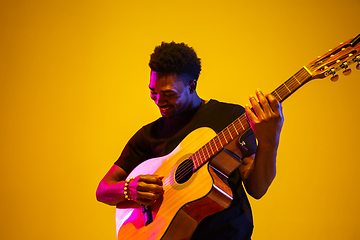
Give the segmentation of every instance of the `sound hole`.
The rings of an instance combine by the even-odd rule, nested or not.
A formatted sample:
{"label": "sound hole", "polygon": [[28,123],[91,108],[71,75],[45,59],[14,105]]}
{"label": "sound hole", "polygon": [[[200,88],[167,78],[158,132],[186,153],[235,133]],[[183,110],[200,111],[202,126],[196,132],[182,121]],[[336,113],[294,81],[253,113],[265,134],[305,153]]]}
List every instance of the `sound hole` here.
{"label": "sound hole", "polygon": [[190,179],[193,173],[194,164],[192,160],[188,159],[187,159],[180,164],[176,170],[175,177],[176,182],[181,184],[184,183]]}

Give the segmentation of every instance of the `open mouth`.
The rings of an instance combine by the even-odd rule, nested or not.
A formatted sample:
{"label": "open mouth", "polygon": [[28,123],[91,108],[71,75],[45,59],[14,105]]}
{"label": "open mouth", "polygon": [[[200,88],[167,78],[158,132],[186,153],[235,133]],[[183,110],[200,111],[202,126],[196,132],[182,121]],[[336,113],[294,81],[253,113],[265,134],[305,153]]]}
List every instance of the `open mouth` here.
{"label": "open mouth", "polygon": [[159,106],[160,112],[163,114],[167,114],[169,111],[171,107],[172,106],[167,106],[169,105],[165,106]]}
{"label": "open mouth", "polygon": [[160,108],[160,110],[165,111],[166,111],[171,107],[169,106],[163,106],[158,108]]}

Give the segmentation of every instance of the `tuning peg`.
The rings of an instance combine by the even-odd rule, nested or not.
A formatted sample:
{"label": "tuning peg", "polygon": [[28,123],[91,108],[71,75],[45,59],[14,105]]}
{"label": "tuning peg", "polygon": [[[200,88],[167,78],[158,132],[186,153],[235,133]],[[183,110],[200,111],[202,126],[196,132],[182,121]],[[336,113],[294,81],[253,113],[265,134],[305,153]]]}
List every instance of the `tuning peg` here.
{"label": "tuning peg", "polygon": [[331,69],[331,74],[334,76],[331,77],[331,81],[335,82],[338,81],[339,77],[338,73],[337,75],[334,69]]}
{"label": "tuning peg", "polygon": [[356,66],[356,69],[359,70],[360,70],[360,56],[357,56],[356,59],[358,63]]}
{"label": "tuning peg", "polygon": [[335,74],[337,75],[333,75],[333,78],[332,76],[330,80],[333,82],[334,82],[338,81],[339,77],[339,75]]}
{"label": "tuning peg", "polygon": [[347,76],[351,74],[352,73],[352,69],[349,68],[345,70],[344,69],[343,73],[346,77]]}
{"label": "tuning peg", "polygon": [[359,63],[357,64],[356,65],[356,69],[359,70],[360,70],[360,55],[356,56],[353,60],[353,61]]}
{"label": "tuning peg", "polygon": [[344,75],[347,76],[351,74],[352,70],[349,68],[348,67],[348,63],[346,62],[343,63],[343,67],[345,70],[343,72]]}

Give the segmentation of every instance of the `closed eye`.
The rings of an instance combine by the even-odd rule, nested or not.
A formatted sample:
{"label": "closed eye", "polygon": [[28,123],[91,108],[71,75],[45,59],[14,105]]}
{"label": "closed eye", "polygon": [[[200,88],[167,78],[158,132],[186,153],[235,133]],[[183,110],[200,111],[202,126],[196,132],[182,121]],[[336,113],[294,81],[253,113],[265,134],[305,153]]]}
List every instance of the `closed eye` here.
{"label": "closed eye", "polygon": [[168,97],[171,97],[175,95],[175,92],[166,92],[164,95]]}

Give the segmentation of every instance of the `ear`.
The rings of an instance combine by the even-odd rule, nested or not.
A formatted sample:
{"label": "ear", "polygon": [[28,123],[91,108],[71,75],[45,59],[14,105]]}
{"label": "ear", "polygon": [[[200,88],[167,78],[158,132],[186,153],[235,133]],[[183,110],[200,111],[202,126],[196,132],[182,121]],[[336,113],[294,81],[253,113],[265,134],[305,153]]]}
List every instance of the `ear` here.
{"label": "ear", "polygon": [[193,93],[196,89],[197,84],[197,80],[195,79],[191,81],[190,81],[189,85],[190,93]]}

